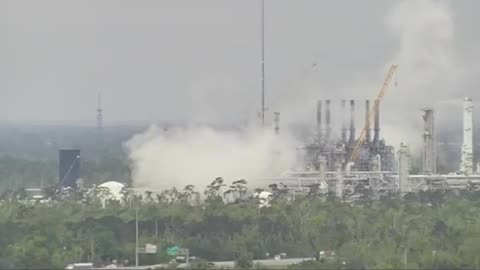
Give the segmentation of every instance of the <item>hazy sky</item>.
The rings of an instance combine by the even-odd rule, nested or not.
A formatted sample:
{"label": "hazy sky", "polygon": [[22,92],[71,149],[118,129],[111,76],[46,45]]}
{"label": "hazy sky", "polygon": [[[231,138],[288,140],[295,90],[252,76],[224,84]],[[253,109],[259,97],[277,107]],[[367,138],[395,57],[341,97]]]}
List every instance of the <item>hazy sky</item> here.
{"label": "hazy sky", "polygon": [[[129,1],[115,0],[93,1],[42,1],[0,0],[0,122],[54,122],[95,124],[96,94],[102,91],[106,124],[136,121],[200,121],[213,122],[240,121],[253,118],[260,106],[260,5],[258,0],[189,0]],[[313,120],[314,98],[371,98],[379,88],[389,64],[396,58],[410,70],[398,78],[398,86],[407,86],[407,90],[394,89],[389,97],[394,118],[403,110],[416,110],[425,105],[436,105],[450,98],[460,98],[467,94],[477,97],[480,50],[479,16],[480,1],[473,0],[410,2],[378,0],[350,1],[328,0],[265,0],[266,91],[268,106],[288,116],[290,108],[307,108]],[[408,66],[420,56],[428,55],[411,67],[426,67],[428,75]],[[428,81],[408,83],[414,75],[429,77]],[[437,71],[429,73],[430,66],[439,67]],[[451,72],[457,80],[447,80]],[[433,103],[426,100],[432,94]],[[419,54],[417,47],[426,51]]]}

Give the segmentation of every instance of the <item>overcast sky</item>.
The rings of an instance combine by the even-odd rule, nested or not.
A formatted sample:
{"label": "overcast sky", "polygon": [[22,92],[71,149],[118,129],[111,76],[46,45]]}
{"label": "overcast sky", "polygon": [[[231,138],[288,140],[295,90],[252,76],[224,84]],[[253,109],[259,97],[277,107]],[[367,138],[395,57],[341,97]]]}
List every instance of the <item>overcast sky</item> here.
{"label": "overcast sky", "polygon": [[[0,0],[0,122],[51,122],[95,124],[96,95],[102,91],[105,123],[173,121],[236,122],[254,118],[260,104],[260,0],[201,0],[124,1],[120,0],[88,1],[42,1]],[[396,59],[407,71],[398,75],[398,88],[385,97],[390,101],[391,117],[400,117],[399,112],[416,110],[427,105],[448,104],[448,99],[461,99],[466,95],[480,98],[478,93],[480,33],[478,29],[480,2],[473,0],[409,2],[378,0],[350,1],[328,0],[265,0],[265,43],[267,104],[272,111],[279,110],[286,118],[304,117],[305,113],[314,118],[315,98],[372,98],[380,86],[389,65]],[[430,77],[419,83],[415,76]],[[418,47],[425,51],[419,54]]]}

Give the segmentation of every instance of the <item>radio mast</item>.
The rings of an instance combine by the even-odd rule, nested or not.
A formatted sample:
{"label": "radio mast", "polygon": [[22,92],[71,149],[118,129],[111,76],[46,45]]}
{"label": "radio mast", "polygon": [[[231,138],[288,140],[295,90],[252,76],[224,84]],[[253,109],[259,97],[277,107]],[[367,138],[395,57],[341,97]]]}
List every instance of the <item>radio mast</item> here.
{"label": "radio mast", "polygon": [[265,54],[264,41],[264,0],[261,0],[261,93],[261,117],[262,129],[265,125],[265,110],[266,112],[265,103],[265,65],[264,61],[265,59],[264,52]]}

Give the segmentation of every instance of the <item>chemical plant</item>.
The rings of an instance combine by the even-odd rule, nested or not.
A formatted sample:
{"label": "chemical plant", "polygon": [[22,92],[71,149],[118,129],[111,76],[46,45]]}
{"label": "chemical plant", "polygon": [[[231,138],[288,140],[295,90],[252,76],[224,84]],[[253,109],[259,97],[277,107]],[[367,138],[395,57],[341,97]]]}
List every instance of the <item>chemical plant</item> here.
{"label": "chemical plant", "polygon": [[[291,170],[277,177],[263,179],[264,186],[276,183],[286,187],[291,195],[308,193],[314,185],[320,193],[330,193],[343,200],[351,201],[367,193],[373,199],[388,194],[403,194],[425,190],[468,189],[480,189],[480,164],[474,166],[473,155],[473,105],[471,97],[463,100],[463,143],[461,151],[461,161],[456,172],[445,174],[437,174],[437,136],[435,128],[435,111],[431,108],[423,108],[424,132],[418,136],[423,136],[422,166],[422,174],[410,174],[410,155],[408,146],[402,142],[397,150],[381,137],[380,116],[382,100],[397,69],[397,65],[392,65],[377,97],[373,100],[364,100],[364,122],[360,132],[356,134],[356,100],[317,100],[316,105],[316,122],[314,136],[304,144],[297,147],[296,166]],[[59,172],[60,186],[73,188],[82,184],[80,177],[80,151],[67,149],[59,152]],[[107,182],[104,186],[114,193],[119,193],[125,185],[114,182]],[[276,135],[280,134],[280,113],[274,112],[274,128]],[[100,135],[102,127],[102,112],[99,98],[97,125]],[[332,111],[340,111],[339,116],[332,115]],[[259,197],[268,196],[269,191]],[[333,122],[341,124],[334,127]],[[139,192],[134,187],[132,191]],[[337,106],[337,110],[332,109]]]}
{"label": "chemical plant", "polygon": [[[372,109],[370,100],[365,100],[365,119],[363,128],[357,138],[355,123],[355,100],[336,102],[340,106],[341,116],[341,129],[339,138],[332,137],[332,100],[317,101],[316,134],[312,141],[297,148],[297,168],[271,180],[286,186],[292,194],[301,194],[309,191],[312,185],[317,185],[321,193],[333,193],[336,197],[346,200],[353,200],[367,191],[374,199],[386,194],[416,192],[422,190],[475,189],[480,186],[480,164],[474,167],[473,160],[473,106],[471,98],[465,98],[463,104],[463,141],[461,159],[457,172],[444,175],[437,173],[437,137],[435,127],[434,110],[430,108],[423,108],[424,131],[423,136],[423,169],[421,175],[410,175],[410,155],[408,146],[402,143],[397,151],[380,136],[380,108],[382,99],[398,66],[393,65],[390,70],[380,92],[375,100]],[[347,104],[349,104],[349,128],[346,122]],[[373,138],[371,127],[373,120]]]}

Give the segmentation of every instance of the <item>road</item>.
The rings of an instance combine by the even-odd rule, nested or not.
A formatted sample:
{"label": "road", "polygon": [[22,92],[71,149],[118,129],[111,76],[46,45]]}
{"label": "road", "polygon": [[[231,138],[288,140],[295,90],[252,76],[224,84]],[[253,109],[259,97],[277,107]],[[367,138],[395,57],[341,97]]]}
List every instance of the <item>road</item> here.
{"label": "road", "polygon": [[[276,259],[255,260],[253,261],[254,265],[258,263],[265,266],[273,267],[277,266],[280,267],[301,263],[303,261],[307,261],[314,260],[314,258],[287,258],[289,259],[274,260]],[[142,270],[147,269],[168,268],[169,264],[157,264],[153,265],[134,267],[119,267],[113,269],[135,269]],[[210,262],[220,268],[224,267],[228,267],[233,268],[235,265],[235,261],[221,261],[217,262]],[[177,266],[177,268],[187,268],[187,264],[183,263]],[[107,268],[94,268],[97,269],[109,269]]]}

